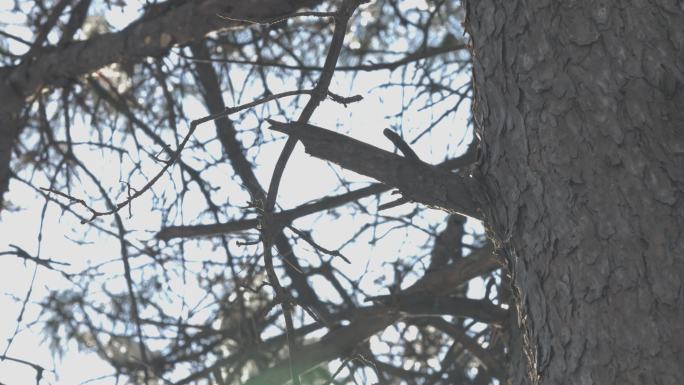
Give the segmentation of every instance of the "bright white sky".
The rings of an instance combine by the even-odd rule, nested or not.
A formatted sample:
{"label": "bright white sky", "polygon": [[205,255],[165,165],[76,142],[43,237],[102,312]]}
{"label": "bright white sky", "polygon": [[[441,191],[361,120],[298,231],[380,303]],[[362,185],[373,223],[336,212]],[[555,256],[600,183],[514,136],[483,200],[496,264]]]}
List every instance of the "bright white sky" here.
{"label": "bright white sky", "polygon": [[[391,143],[382,135],[382,129],[389,126],[388,116],[401,110],[401,91],[375,88],[387,80],[388,71],[359,74],[351,90],[345,76],[337,76],[331,88],[336,93],[346,95],[362,94],[365,100],[346,107],[329,101],[323,103],[310,122],[323,127],[339,129],[362,141],[392,151]],[[93,262],[119,258],[117,239],[105,236],[99,237],[68,214],[60,218],[58,208],[52,204],[47,206],[40,257],[69,262],[72,266],[67,271],[77,271]],[[305,154],[300,145],[289,161],[280,190],[278,203],[286,208],[325,196],[337,185],[337,178],[329,165]],[[18,245],[33,255],[38,253],[37,235],[44,201],[26,186],[14,181],[10,186],[9,201],[22,209],[17,213],[4,212],[0,217],[0,252],[10,250],[10,244]],[[42,343],[40,327],[29,327],[26,322],[35,319],[40,309],[32,303],[56,288],[68,289],[71,284],[57,273],[38,267],[31,299],[18,334],[7,356],[24,359],[52,369],[53,360],[47,344]],[[13,256],[0,256],[3,260],[0,276],[0,336],[11,336],[16,328],[21,300],[27,293],[35,267],[32,263],[25,264]],[[397,249],[415,247],[424,243],[424,239],[411,239],[408,243],[398,231],[383,244],[394,244],[391,248],[372,248],[363,242],[358,242],[344,249],[345,255],[361,258],[364,263],[338,264],[339,269],[355,278],[367,272],[366,289],[378,288],[371,282],[387,273],[381,262],[395,259]],[[425,137],[412,146],[426,162],[437,163],[444,159],[445,154],[458,155],[471,140],[463,135],[468,108],[464,102],[456,118],[436,128],[432,135]],[[91,352],[78,352],[72,342],[70,352],[56,362],[59,379],[52,373],[46,373],[42,384],[73,385],[100,376],[113,373],[111,367]],[[359,227],[353,218],[344,216],[333,222],[315,222],[317,242],[332,248],[344,242],[347,236]],[[125,220],[127,228],[143,231],[158,231],[161,220],[159,214],[150,210],[149,195],[134,201],[134,212],[142,213]],[[0,363],[0,382],[9,385],[35,383],[35,371],[23,365],[5,361]],[[262,185],[267,186],[283,142],[279,141],[263,147],[258,159],[260,166],[256,171]],[[105,18],[116,29],[122,28],[137,17],[141,3],[129,0],[127,7],[106,12]],[[96,174],[116,184],[119,177],[112,169],[112,159],[102,159],[95,151],[86,160]],[[31,41],[31,33],[21,26],[23,21],[9,13],[4,2],[0,6],[0,20],[11,24],[6,31]],[[404,115],[404,127],[418,128],[426,126],[432,116],[438,116],[442,111],[407,111]],[[190,118],[199,118],[207,114],[203,104],[189,98],[183,105]],[[189,204],[184,209],[184,223],[190,224],[202,207]],[[208,138],[215,134],[210,122],[198,128],[197,136]],[[297,220],[296,226],[304,229],[312,227],[317,215]],[[471,285],[471,296],[481,297],[484,291],[481,284]],[[225,191],[232,201],[239,202],[235,197],[248,196],[242,191]],[[26,47],[10,42],[10,50],[21,54]],[[469,221],[469,230],[481,232],[481,224]],[[218,154],[222,151],[215,142],[205,150]],[[341,174],[360,181],[367,180],[336,168]],[[74,132],[87,132],[88,126],[82,123],[74,128]],[[193,287],[182,287],[183,293],[192,297]],[[445,215],[434,210],[432,220],[439,220]],[[151,175],[158,166],[150,161],[148,165]],[[114,382],[109,378],[91,384],[109,384]],[[272,84],[274,90],[283,91],[292,89],[283,84],[280,89]],[[8,342],[4,339],[0,341],[0,355]],[[372,343],[378,350],[384,347],[375,338]],[[388,214],[401,213],[404,208],[388,210]],[[425,7],[424,1],[416,0],[415,7]],[[142,185],[145,180],[132,180],[132,185]],[[89,240],[87,244],[77,244],[71,240]],[[241,103],[248,102],[253,95],[245,95]],[[120,269],[120,263],[114,263],[112,269]],[[320,286],[316,291],[323,292],[327,289]]]}

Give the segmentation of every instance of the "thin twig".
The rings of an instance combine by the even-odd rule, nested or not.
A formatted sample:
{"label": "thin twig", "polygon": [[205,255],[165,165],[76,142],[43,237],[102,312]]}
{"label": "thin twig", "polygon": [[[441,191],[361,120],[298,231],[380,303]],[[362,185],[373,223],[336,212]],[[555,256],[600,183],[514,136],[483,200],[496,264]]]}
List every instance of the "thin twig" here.
{"label": "thin twig", "polygon": [[332,375],[329,382],[325,385],[331,385],[334,383],[335,379],[341,372],[343,370],[350,360],[349,358],[345,358],[345,359],[337,369]]}
{"label": "thin twig", "polygon": [[396,207],[402,205],[406,203],[411,202],[411,200],[403,196],[393,201],[378,205],[378,211],[381,211]]}
{"label": "thin twig", "polygon": [[[388,70],[392,71],[400,67],[416,62],[436,56],[465,49],[467,46],[464,44],[456,44],[458,45],[439,47],[430,47],[407,54],[400,59],[390,62],[372,63],[342,66],[337,66],[334,71],[349,72],[358,72],[356,71],[368,72],[384,70]],[[282,63],[277,61],[255,60],[225,59],[198,59],[185,55],[181,52],[176,52],[177,55],[185,59],[197,62],[212,63],[212,62],[248,65],[267,67],[272,67],[290,70],[309,71],[323,71],[324,67],[320,66],[295,65]]]}
{"label": "thin twig", "polygon": [[16,250],[10,251],[0,252],[0,256],[5,255],[14,255],[19,258],[31,261],[39,265],[51,270],[61,273],[65,278],[70,279],[72,275],[58,269],[53,266],[54,265],[70,266],[70,263],[58,261],[49,258],[45,259],[33,256],[20,247],[13,244],[8,245]]}
{"label": "thin twig", "polygon": [[306,11],[288,14],[283,16],[261,19],[235,18],[220,14],[217,14],[218,17],[225,20],[237,22],[243,22],[253,24],[268,25],[273,24],[284,21],[290,18],[311,16],[312,17],[322,17],[320,18],[330,17],[335,18],[338,14],[334,12],[326,12]]}
{"label": "thin twig", "polygon": [[21,38],[21,37],[11,34],[3,30],[0,30],[0,35],[4,36],[24,44],[30,47],[32,44],[31,42]]}
{"label": "thin twig", "polygon": [[346,108],[348,104],[349,104],[361,101],[364,98],[360,95],[356,95],[349,97],[343,97],[334,93],[328,90],[328,94],[332,100],[338,103],[343,104]]}
{"label": "thin twig", "polygon": [[188,132],[176,150],[171,153],[170,157],[160,171],[155,175],[140,189],[133,189],[135,192],[131,194],[129,189],[128,198],[114,205],[112,209],[104,211],[98,211],[88,205],[84,200],[51,188],[40,187],[41,190],[55,194],[67,199],[73,204],[80,204],[92,213],[90,218],[81,220],[81,224],[90,223],[98,217],[109,215],[116,213],[128,205],[135,199],[142,195],[152,187],[171,166],[175,164],[180,157],[181,152],[185,147],[199,125],[206,122],[215,120],[261,104],[266,103],[284,97],[306,94],[312,94],[315,90],[295,90],[267,96],[261,99],[235,107],[227,107],[224,111],[201,118],[192,121]]}
{"label": "thin twig", "polygon": [[[14,362],[21,364],[26,365],[32,368],[36,371],[36,384],[39,384],[43,376],[43,372],[47,370],[43,367],[37,364],[21,359],[11,357],[6,355],[5,353],[0,356],[0,361],[8,360]],[[54,372],[52,369],[47,371]]]}
{"label": "thin twig", "polygon": [[38,265],[36,265],[33,270],[31,281],[25,297],[24,297],[20,311],[16,321],[16,325],[15,329],[13,333],[8,340],[7,344],[2,354],[2,357],[5,357],[19,332],[21,323],[23,319],[26,309],[27,305],[32,293],[36,278],[37,274]]}
{"label": "thin twig", "polygon": [[287,227],[296,234],[300,236],[306,242],[317,250],[334,257],[339,257],[345,261],[346,263],[351,264],[351,261],[337,250],[330,250],[316,243],[310,235],[298,229],[291,225],[287,225]]}

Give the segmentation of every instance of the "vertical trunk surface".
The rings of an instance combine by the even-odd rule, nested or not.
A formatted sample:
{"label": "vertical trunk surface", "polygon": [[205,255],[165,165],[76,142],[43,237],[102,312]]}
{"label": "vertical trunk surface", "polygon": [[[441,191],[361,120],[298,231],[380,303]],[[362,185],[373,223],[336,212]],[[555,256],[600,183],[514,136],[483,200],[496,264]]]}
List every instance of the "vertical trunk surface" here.
{"label": "vertical trunk surface", "polygon": [[645,0],[624,1],[470,0],[468,27],[473,39],[474,83],[476,91],[474,110],[482,140],[482,162],[478,173],[491,200],[486,221],[510,262],[522,328],[523,353],[528,363],[525,375],[535,384],[684,384],[684,4],[674,0],[651,1]]}
{"label": "vertical trunk surface", "polygon": [[15,90],[7,79],[2,76],[7,72],[0,69],[0,214],[6,205],[3,194],[7,191],[11,174],[10,166],[10,162],[12,155],[12,148],[18,134],[20,124],[20,114],[23,107],[23,98]]}

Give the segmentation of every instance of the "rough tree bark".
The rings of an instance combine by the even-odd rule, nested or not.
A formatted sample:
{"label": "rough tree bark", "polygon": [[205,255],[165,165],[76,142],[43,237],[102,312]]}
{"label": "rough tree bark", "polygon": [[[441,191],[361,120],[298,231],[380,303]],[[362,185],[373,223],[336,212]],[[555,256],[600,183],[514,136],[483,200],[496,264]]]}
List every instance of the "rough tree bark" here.
{"label": "rough tree bark", "polygon": [[[467,27],[472,37],[476,124],[481,138],[481,158],[474,175],[479,182],[353,142],[344,140],[344,153],[334,151],[339,137],[311,126],[279,125],[281,130],[302,140],[309,152],[378,179],[390,187],[399,187],[410,199],[484,219],[497,245],[509,262],[519,315],[521,351],[512,349],[513,362],[519,362],[523,352],[528,366],[512,365],[513,383],[554,384],[684,384],[684,119],[684,8],[674,0],[646,1],[619,1],[469,0]],[[169,23],[156,17],[189,17],[198,13],[168,9],[121,32],[43,53],[15,68],[0,68],[0,198],[6,187],[11,144],[17,135],[23,103],[41,88],[124,59],[115,52],[134,53],[134,58],[163,54],[171,44],[189,41],[206,33],[206,13],[200,23]],[[314,348],[301,358],[308,367],[322,354]],[[277,2],[280,15],[296,8],[293,2]],[[371,161],[358,163],[343,154],[369,155]],[[186,2],[182,7],[204,6],[218,1]],[[111,51],[97,60],[98,43]]]}
{"label": "rough tree bark", "polygon": [[514,288],[520,333],[511,337],[511,383],[554,384],[684,384],[684,59],[684,8],[674,2],[578,1],[571,2],[480,0],[469,2],[467,27],[471,35],[475,97],[473,111],[481,140],[479,165],[473,170],[476,184],[466,178],[427,168],[368,145],[310,125],[304,128],[293,124],[275,124],[274,128],[301,139],[308,153],[372,177],[400,190],[415,201],[482,218],[501,252],[508,260]]}
{"label": "rough tree bark", "polygon": [[473,40],[474,85],[476,90],[474,113],[482,141],[479,175],[490,200],[484,219],[509,260],[516,290],[524,350],[529,365],[514,373],[518,383],[526,377],[536,384],[684,384],[684,95],[684,7],[678,1],[571,1],[567,2],[479,0],[469,2],[468,27]]}

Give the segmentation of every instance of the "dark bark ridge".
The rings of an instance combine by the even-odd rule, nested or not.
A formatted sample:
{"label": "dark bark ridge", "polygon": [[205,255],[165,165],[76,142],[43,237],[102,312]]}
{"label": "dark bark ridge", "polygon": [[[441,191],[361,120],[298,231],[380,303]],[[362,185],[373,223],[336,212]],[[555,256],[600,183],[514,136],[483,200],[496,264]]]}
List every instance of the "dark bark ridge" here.
{"label": "dark bark ridge", "polygon": [[481,181],[492,202],[486,211],[487,224],[507,256],[512,271],[522,332],[521,340],[529,368],[513,367],[513,383],[556,384],[684,384],[684,241],[684,44],[684,10],[674,2],[571,2],[478,0],[468,2],[468,28],[472,38],[475,94],[474,116],[482,141]]}
{"label": "dark bark ridge", "polygon": [[400,156],[335,132],[309,124],[294,123],[282,123],[271,121],[271,128],[297,138],[303,143],[308,154],[337,164],[344,168],[373,178],[389,186],[399,189],[405,197],[426,205],[475,218],[481,218],[478,196],[478,185],[473,179],[454,174],[446,170],[426,163]]}

